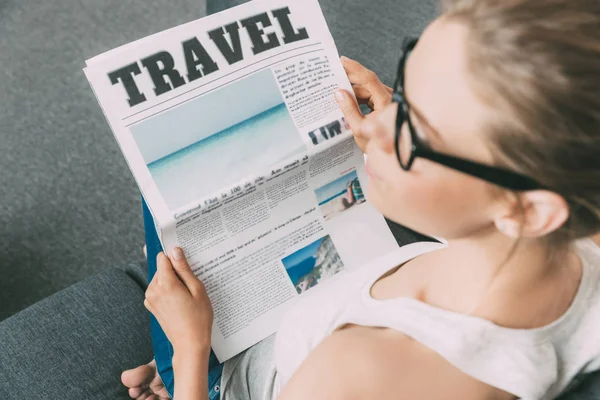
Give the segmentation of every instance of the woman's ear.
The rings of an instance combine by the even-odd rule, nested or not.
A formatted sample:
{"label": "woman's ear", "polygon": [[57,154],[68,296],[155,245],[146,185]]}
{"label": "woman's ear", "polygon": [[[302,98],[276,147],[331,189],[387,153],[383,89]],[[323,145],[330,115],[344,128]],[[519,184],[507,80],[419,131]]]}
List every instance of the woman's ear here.
{"label": "woman's ear", "polygon": [[569,207],[567,201],[561,196],[553,192],[542,190],[529,191],[518,194],[519,201],[515,202],[508,213],[497,217],[494,222],[498,230],[507,236],[512,238],[525,237],[535,238],[544,236],[559,229],[567,220],[569,216]]}

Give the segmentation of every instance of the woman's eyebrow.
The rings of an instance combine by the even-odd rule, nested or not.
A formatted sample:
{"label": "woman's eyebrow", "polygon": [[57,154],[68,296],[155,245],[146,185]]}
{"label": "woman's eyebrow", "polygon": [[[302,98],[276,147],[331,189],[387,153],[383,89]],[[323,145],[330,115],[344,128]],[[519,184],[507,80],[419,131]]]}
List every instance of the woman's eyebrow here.
{"label": "woman's eyebrow", "polygon": [[411,111],[413,111],[421,123],[422,125],[426,127],[428,131],[430,131],[438,142],[443,143],[444,143],[444,140],[437,130],[431,125],[427,119],[419,109],[412,104],[410,104],[409,107]]}

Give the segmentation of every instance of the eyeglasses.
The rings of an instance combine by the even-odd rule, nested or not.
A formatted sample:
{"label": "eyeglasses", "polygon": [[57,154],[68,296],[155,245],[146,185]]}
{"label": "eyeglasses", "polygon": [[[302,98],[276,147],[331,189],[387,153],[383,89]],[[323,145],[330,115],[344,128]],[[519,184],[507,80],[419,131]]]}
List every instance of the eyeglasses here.
{"label": "eyeglasses", "polygon": [[[544,188],[539,182],[527,176],[501,168],[489,166],[465,159],[437,152],[426,146],[419,138],[410,117],[410,108],[404,92],[404,77],[406,60],[418,42],[418,38],[408,38],[405,43],[402,56],[399,63],[392,101],[398,103],[398,109],[395,128],[395,149],[398,160],[404,171],[409,171],[415,159],[419,157],[429,160],[508,189],[516,191],[523,191]],[[405,121],[408,125],[408,130],[401,129]]]}

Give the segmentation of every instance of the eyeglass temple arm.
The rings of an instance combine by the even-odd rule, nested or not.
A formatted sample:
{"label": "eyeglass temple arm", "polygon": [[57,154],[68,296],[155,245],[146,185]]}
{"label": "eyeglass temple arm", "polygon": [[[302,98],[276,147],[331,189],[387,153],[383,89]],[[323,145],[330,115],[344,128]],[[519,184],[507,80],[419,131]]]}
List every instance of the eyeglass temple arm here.
{"label": "eyeglass temple arm", "polygon": [[506,188],[517,191],[533,190],[543,188],[539,183],[523,175],[496,167],[492,167],[467,160],[435,152],[422,148],[418,150],[418,156],[425,158],[480,178]]}

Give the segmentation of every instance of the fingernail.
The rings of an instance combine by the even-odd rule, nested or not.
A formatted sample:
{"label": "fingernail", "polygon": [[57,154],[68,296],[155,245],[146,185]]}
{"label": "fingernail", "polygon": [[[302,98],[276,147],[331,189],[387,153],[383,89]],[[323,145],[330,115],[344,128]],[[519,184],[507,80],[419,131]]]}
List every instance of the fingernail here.
{"label": "fingernail", "polygon": [[345,93],[341,90],[337,90],[334,95],[336,100],[336,101],[341,102],[345,100]]}
{"label": "fingernail", "polygon": [[172,254],[173,258],[178,261],[182,260],[184,257],[184,255],[182,249],[179,247],[177,247],[173,249]]}
{"label": "fingernail", "polygon": [[345,56],[341,56],[340,58],[343,62],[344,61],[350,60],[351,59]]}

